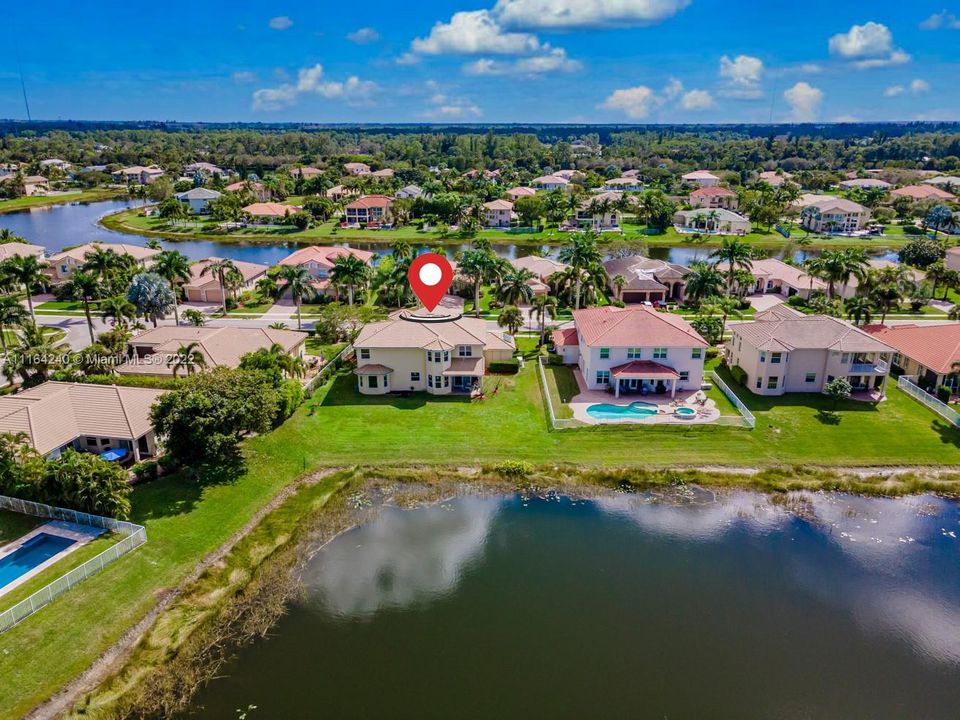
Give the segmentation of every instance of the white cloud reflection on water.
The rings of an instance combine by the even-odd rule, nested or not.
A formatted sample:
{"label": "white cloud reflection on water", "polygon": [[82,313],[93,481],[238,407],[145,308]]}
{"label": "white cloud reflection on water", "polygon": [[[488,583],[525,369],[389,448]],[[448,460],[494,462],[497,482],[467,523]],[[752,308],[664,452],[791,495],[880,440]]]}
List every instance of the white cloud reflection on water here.
{"label": "white cloud reflection on water", "polygon": [[326,610],[351,618],[367,616],[392,607],[401,608],[446,594],[454,590],[461,576],[472,563],[481,557],[489,529],[503,502],[466,495],[453,503],[428,506],[411,511],[386,508],[377,520],[330,543],[306,569],[303,578],[311,596],[316,595]]}

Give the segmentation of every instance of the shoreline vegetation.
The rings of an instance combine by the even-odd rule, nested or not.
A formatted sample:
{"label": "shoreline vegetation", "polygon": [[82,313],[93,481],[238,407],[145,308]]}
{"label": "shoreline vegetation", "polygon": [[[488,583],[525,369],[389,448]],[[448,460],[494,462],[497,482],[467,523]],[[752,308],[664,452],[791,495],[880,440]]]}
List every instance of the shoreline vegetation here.
{"label": "shoreline vegetation", "polygon": [[[242,646],[265,635],[282,614],[285,604],[299,594],[299,572],[316,551],[345,531],[374,519],[382,506],[415,507],[464,494],[557,493],[582,497],[656,490],[680,494],[688,484],[706,487],[720,492],[741,489],[771,494],[770,501],[791,512],[802,513],[804,505],[791,492],[799,490],[824,490],[894,496],[927,492],[956,495],[960,490],[960,474],[941,475],[909,472],[888,475],[794,467],[749,472],[714,469],[630,469],[579,470],[554,466],[534,467],[519,462],[477,467],[340,469],[328,474],[310,476],[297,482],[292,492],[196,578],[181,584],[174,601],[161,611],[136,644],[131,637],[125,658],[94,690],[61,697],[58,711],[72,707],[69,718],[170,717],[186,709],[194,692],[215,677],[219,669]],[[42,710],[30,717],[49,717]],[[374,508],[371,496],[383,501]]]}
{"label": "shoreline vegetation", "polygon": [[[499,230],[482,230],[476,233],[467,233],[434,231],[424,232],[413,226],[407,226],[393,230],[345,230],[337,228],[329,221],[301,232],[295,228],[262,230],[252,227],[240,232],[205,231],[185,225],[177,226],[162,218],[140,216],[140,206],[105,215],[98,221],[105,229],[126,234],[160,238],[174,242],[179,241],[204,240],[217,242],[272,245],[281,242],[296,242],[304,244],[329,245],[340,243],[363,243],[388,245],[398,240],[430,246],[457,245],[469,243],[477,238],[483,238],[492,243],[534,247],[566,244],[571,234],[554,228],[535,233],[512,233]],[[740,238],[751,245],[763,248],[781,248],[790,244],[809,251],[830,248],[862,247],[880,252],[894,250],[909,242],[912,237],[905,235],[891,235],[875,238],[828,237],[811,235],[809,244],[800,245],[797,240],[804,237],[801,229],[788,239],[776,232],[753,232]],[[659,234],[649,233],[643,226],[626,224],[626,232],[605,234],[602,238],[613,243],[639,247],[715,247],[720,245],[722,236],[694,236],[681,234],[671,227]]]}
{"label": "shoreline vegetation", "polygon": [[51,195],[36,195],[4,200],[0,200],[0,215],[27,210],[34,208],[46,207],[63,204],[82,203],[89,203],[117,199],[128,198],[128,192],[126,188],[94,188],[94,189]]}

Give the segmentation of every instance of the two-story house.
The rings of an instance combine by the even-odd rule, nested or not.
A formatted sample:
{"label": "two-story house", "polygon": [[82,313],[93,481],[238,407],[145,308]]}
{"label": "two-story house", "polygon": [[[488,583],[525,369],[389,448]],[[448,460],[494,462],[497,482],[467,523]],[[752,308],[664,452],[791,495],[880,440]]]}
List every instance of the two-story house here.
{"label": "two-story house", "polygon": [[801,211],[801,225],[809,230],[814,232],[845,233],[856,232],[863,229],[871,214],[866,207],[850,200],[843,198],[828,196],[823,196],[805,204],[804,207],[815,207],[818,212],[814,213],[808,213]]}
{"label": "two-story house", "polygon": [[689,201],[692,207],[697,208],[709,208],[713,209],[718,208],[734,211],[738,209],[738,197],[736,193],[730,189],[718,186],[700,187],[689,194]]}
{"label": "two-story house", "polygon": [[[610,259],[603,263],[607,275],[608,285],[616,298],[626,303],[649,303],[673,301],[682,302],[685,296],[685,278],[690,272],[689,268],[682,265],[639,255],[629,255]],[[616,276],[622,276],[626,282],[621,286],[614,282]]]}
{"label": "two-story house", "polygon": [[596,232],[621,231],[622,214],[619,208],[623,197],[622,192],[604,192],[585,199],[578,206],[574,219],[574,226],[581,228],[588,228]]}
{"label": "two-story house", "polygon": [[732,336],[726,347],[729,364],[743,371],[745,384],[754,394],[775,396],[796,392],[822,392],[825,385],[838,377],[845,377],[855,391],[865,393],[867,399],[878,401],[883,398],[894,349],[846,321],[827,316],[805,315],[785,305],[780,305],[756,315],[756,320],[730,324]]}
{"label": "two-story house", "polygon": [[398,312],[388,320],[365,325],[353,344],[356,353],[358,389],[361,394],[380,395],[392,392],[424,391],[433,395],[447,395],[453,393],[469,393],[481,380],[489,363],[511,359],[516,345],[509,335],[489,330],[486,321],[480,318],[455,317],[439,318],[426,313]]}
{"label": "two-story house", "polygon": [[677,390],[699,389],[703,381],[707,341],[685,320],[677,314],[659,312],[647,306],[634,306],[623,308],[607,306],[574,310],[575,334],[565,330],[554,334],[554,341],[565,362],[577,364],[588,389],[612,388],[616,397],[630,393],[668,393],[673,397]]}
{"label": "two-story house", "polygon": [[483,204],[484,214],[484,226],[488,228],[509,228],[514,217],[513,208],[513,203],[508,200],[497,199]]}
{"label": "two-story house", "polygon": [[297,266],[305,268],[315,280],[311,284],[314,290],[321,294],[336,295],[336,288],[332,286],[329,280],[329,275],[338,257],[352,255],[366,263],[370,264],[375,255],[374,253],[357,249],[344,247],[306,246],[279,261],[280,266]]}
{"label": "two-story house", "polygon": [[[205,271],[210,265],[222,259],[217,257],[211,257],[193,263],[190,268],[191,279],[182,285],[185,298],[188,302],[211,303],[221,303],[223,299],[220,284],[216,273]],[[254,289],[257,282],[266,276],[269,266],[260,264],[234,260],[233,263],[242,278],[242,282],[236,289],[237,293]]]}
{"label": "two-story house", "polygon": [[54,284],[67,281],[75,270],[83,266],[88,260],[88,255],[98,250],[106,250],[121,255],[130,255],[142,268],[148,268],[153,258],[162,251],[137,245],[114,243],[101,243],[87,243],[50,256],[47,261],[48,266],[45,272]]}
{"label": "two-story house", "polygon": [[365,226],[369,224],[381,224],[390,222],[390,209],[392,202],[392,198],[382,195],[366,195],[346,205],[344,209],[346,225],[356,225]]}

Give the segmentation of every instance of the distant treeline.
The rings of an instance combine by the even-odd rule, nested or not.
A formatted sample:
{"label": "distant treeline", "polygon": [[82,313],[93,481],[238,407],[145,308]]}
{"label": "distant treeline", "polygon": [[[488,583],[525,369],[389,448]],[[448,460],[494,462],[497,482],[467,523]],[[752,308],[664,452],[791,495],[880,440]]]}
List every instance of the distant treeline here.
{"label": "distant treeline", "polygon": [[492,168],[533,172],[569,167],[588,169],[639,167],[683,171],[698,168],[744,172],[779,167],[789,171],[896,167],[954,172],[960,167],[960,123],[867,123],[815,125],[662,125],[652,126],[602,125],[333,125],[34,122],[0,121],[0,162],[34,162],[55,156],[79,165],[145,165],[155,163],[171,171],[197,160],[206,160],[221,167],[265,172],[285,165],[303,164],[324,167],[349,160],[362,160],[376,167],[408,168],[437,166],[455,169]]}

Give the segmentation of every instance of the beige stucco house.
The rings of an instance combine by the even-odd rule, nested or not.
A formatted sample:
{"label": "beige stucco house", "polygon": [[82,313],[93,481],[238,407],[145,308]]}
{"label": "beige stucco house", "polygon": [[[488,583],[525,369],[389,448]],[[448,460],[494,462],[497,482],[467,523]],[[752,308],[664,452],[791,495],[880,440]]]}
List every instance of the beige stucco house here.
{"label": "beige stucco house", "polygon": [[[827,282],[806,273],[802,267],[788,264],[776,258],[752,259],[749,271],[753,278],[752,286],[739,289],[743,295],[760,294],[778,294],[788,297],[798,295],[807,300],[813,292],[827,292]],[[725,275],[728,271],[729,264],[721,261],[715,268]]]}
{"label": "beige stucco house", "polygon": [[480,382],[489,363],[511,359],[516,347],[512,337],[499,331],[490,331],[484,319],[453,316],[440,321],[430,314],[398,312],[386,321],[371,323],[363,328],[354,343],[357,365],[358,391],[363,394],[380,395],[391,392],[422,391],[435,395],[469,392]]}
{"label": "beige stucco house", "polygon": [[[204,270],[212,264],[222,259],[217,257],[212,257],[192,263],[190,270],[192,278],[182,286],[187,302],[210,302],[221,303],[223,299],[217,275],[211,271],[204,274]],[[258,281],[266,276],[269,266],[265,265],[234,260],[233,263],[243,278],[243,282],[237,290],[241,292],[253,289]]]}
{"label": "beige stucco house", "polygon": [[532,289],[535,295],[545,295],[550,293],[549,279],[553,274],[565,272],[570,266],[551,258],[532,255],[511,259],[510,263],[516,268],[529,270],[535,277],[526,282]]}
{"label": "beige stucco house", "polygon": [[673,218],[673,223],[679,231],[739,235],[748,234],[752,229],[752,223],[746,218],[733,211],[721,208],[697,208],[690,210],[681,210],[676,212]]}
{"label": "beige stucco house", "polygon": [[729,365],[740,368],[745,374],[745,386],[755,394],[776,396],[797,392],[821,392],[826,384],[838,377],[846,377],[855,391],[869,393],[869,399],[878,400],[884,397],[887,380],[894,349],[849,323],[829,316],[805,315],[785,305],[779,305],[757,315],[755,321],[730,323],[732,336],[726,347]]}
{"label": "beige stucco house", "polygon": [[705,170],[699,170],[681,175],[684,182],[698,185],[701,187],[707,187],[719,185],[721,181],[719,177]]}
{"label": "beige stucco house", "polygon": [[815,207],[819,210],[819,214],[811,214],[801,213],[801,225],[814,232],[853,233],[862,230],[870,217],[870,211],[865,207],[848,199],[830,196],[814,197],[811,201],[807,202],[807,196],[803,196],[798,203],[803,207]]}
{"label": "beige stucco house", "polygon": [[620,274],[627,281],[620,291],[619,299],[628,304],[634,303],[675,301],[682,302],[685,296],[685,276],[690,272],[688,268],[682,265],[639,255],[631,255],[607,260],[603,264],[606,271],[609,290],[615,294],[619,291],[613,281]]}
{"label": "beige stucco house", "polygon": [[163,392],[155,389],[63,382],[47,382],[17,393],[0,397],[0,432],[19,434],[41,455],[51,458],[57,457],[67,448],[96,453],[114,449],[125,449],[135,461],[156,455],[156,442],[150,416],[151,407]]}
{"label": "beige stucco house", "polygon": [[689,203],[695,208],[720,208],[730,210],[737,210],[739,202],[736,192],[724,187],[716,186],[700,187],[689,194]]}
{"label": "beige stucco house", "polygon": [[352,248],[309,245],[301,248],[280,261],[279,265],[304,267],[313,277],[314,281],[310,284],[316,292],[324,294],[336,294],[336,288],[332,286],[329,280],[329,275],[338,257],[351,255],[370,265],[376,253]]}
{"label": "beige stucco house", "polygon": [[119,255],[128,255],[134,258],[141,267],[147,268],[154,257],[162,251],[136,245],[117,243],[88,243],[53,255],[48,260],[48,268],[44,271],[50,276],[52,283],[60,283],[69,279],[74,271],[84,265],[87,260],[87,254],[99,249],[108,250]]}
{"label": "beige stucco house", "polygon": [[917,385],[931,393],[941,386],[950,387],[955,395],[960,393],[960,323],[949,324],[927,325],[906,324],[893,326],[877,325],[868,326],[863,329],[880,341],[890,346],[896,351],[891,362],[906,375],[913,377]]}
{"label": "beige stucco house", "polygon": [[515,216],[513,212],[513,203],[509,201],[501,199],[498,199],[483,203],[484,219],[484,226],[488,228],[509,228]]}
{"label": "beige stucco house", "polygon": [[564,358],[564,362],[578,365],[587,388],[592,390],[612,388],[615,396],[632,393],[669,393],[672,397],[678,390],[699,389],[703,381],[707,342],[686,320],[672,313],[659,312],[647,306],[634,306],[623,308],[606,306],[588,308],[574,311],[575,334],[565,330],[553,334],[553,339],[558,351]]}

